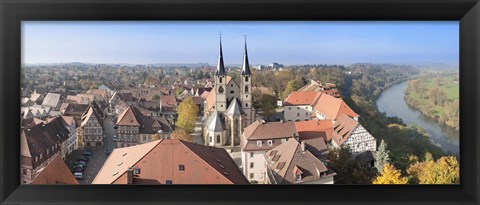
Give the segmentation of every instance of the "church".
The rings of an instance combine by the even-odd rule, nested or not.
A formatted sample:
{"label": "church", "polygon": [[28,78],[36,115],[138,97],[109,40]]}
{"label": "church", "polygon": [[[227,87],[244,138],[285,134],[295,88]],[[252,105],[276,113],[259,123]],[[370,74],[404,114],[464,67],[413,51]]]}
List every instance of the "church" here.
{"label": "church", "polygon": [[235,146],[240,145],[240,137],[244,128],[253,123],[256,119],[256,112],[252,105],[253,104],[252,95],[252,75],[249,64],[248,57],[246,39],[243,63],[238,84],[232,77],[227,76],[224,64],[221,38],[220,39],[219,58],[214,77],[214,87],[208,95],[206,99],[206,104],[204,112],[203,131],[204,140],[206,145],[215,146]]}

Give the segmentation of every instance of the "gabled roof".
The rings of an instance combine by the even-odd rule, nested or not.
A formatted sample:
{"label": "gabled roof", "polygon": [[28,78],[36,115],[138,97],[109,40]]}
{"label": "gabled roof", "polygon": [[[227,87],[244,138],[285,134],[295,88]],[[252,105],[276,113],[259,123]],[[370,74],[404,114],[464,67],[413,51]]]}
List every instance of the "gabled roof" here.
{"label": "gabled roof", "polygon": [[268,175],[273,183],[278,184],[292,184],[297,183],[295,175],[301,175],[302,178],[301,183],[309,182],[321,179],[320,172],[329,172],[329,174],[335,174],[327,169],[324,163],[307,150],[303,150],[300,143],[296,139],[291,139],[286,142],[272,149],[265,154],[265,157],[268,169]]}
{"label": "gabled roof", "polygon": [[295,91],[297,92],[292,92],[286,99],[284,105],[288,106],[295,105],[313,105],[321,95],[321,92],[311,91],[300,91],[302,92]]}
{"label": "gabled roof", "polygon": [[92,106],[88,106],[90,107],[84,112],[86,113],[82,114],[81,121],[81,127],[85,126],[88,121],[90,118],[91,117],[95,117],[102,127],[103,125],[101,121],[101,118],[95,113],[93,108]]}
{"label": "gabled roof", "polygon": [[338,118],[343,114],[347,115],[351,117],[358,117],[359,115],[352,110],[341,98],[336,98],[331,96],[327,94],[322,94],[316,103],[314,109],[325,115],[327,119],[331,119],[334,120]]}
{"label": "gabled roof", "polygon": [[[131,167],[140,168],[140,174],[133,177],[133,184],[165,184],[168,179],[174,184],[248,184],[248,180],[244,176],[238,168],[233,160],[224,149],[211,147],[182,141],[174,139],[164,139],[130,147],[114,149],[93,181],[92,184],[127,184],[126,175],[127,170]],[[180,165],[183,165],[183,170],[178,169]]]}
{"label": "gabled roof", "polygon": [[292,137],[293,133],[297,134],[297,131],[295,127],[295,123],[290,121],[286,122],[270,122],[262,123],[261,121],[257,120],[249,126],[244,129],[244,134],[247,140],[257,140],[268,139],[285,138]]}
{"label": "gabled roof", "polygon": [[207,128],[209,131],[220,132],[225,130],[225,127],[223,122],[220,116],[219,117],[220,113],[216,110],[214,110],[207,119],[206,124]]}
{"label": "gabled roof", "polygon": [[42,106],[52,107],[53,108],[57,106],[60,102],[60,99],[61,95],[56,93],[48,93],[45,97],[42,103]]}
{"label": "gabled roof", "polygon": [[240,104],[236,98],[234,98],[230,105],[227,109],[225,114],[228,116],[240,116],[244,114],[243,110],[242,109]]}
{"label": "gabled roof", "polygon": [[334,128],[331,135],[336,144],[340,146],[347,140],[355,129],[359,124],[357,121],[346,115],[341,115],[335,123],[334,122],[333,128]]}
{"label": "gabled roof", "polygon": [[32,180],[31,184],[78,184],[77,180],[75,179],[70,170],[66,164],[62,159],[61,157],[57,155],[57,156],[53,158],[53,160],[48,163],[46,167],[42,169],[38,175]]}
{"label": "gabled roof", "polygon": [[333,129],[333,121],[329,119],[324,119],[326,120],[315,120],[303,121],[295,122],[296,129],[299,135],[299,140],[306,139],[320,137],[325,141],[329,141],[332,137],[330,135]]}
{"label": "gabled roof", "polygon": [[140,111],[139,111],[132,105],[130,105],[118,118],[116,124],[119,126],[140,126],[139,118],[138,120],[137,117],[139,115],[141,115]]}

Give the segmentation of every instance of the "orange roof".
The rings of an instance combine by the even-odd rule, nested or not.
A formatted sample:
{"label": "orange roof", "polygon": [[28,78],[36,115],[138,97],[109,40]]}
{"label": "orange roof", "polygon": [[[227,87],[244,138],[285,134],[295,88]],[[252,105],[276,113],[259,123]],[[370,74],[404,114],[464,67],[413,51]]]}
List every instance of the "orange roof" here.
{"label": "orange roof", "polygon": [[323,138],[324,141],[329,141],[331,137],[331,133],[333,129],[333,121],[329,119],[325,119],[327,120],[315,120],[303,121],[295,122],[296,129],[299,135],[299,140],[308,139],[319,137]]}
{"label": "orange roof", "polygon": [[285,101],[284,105],[312,105],[318,98],[321,94],[321,92],[311,91],[295,91],[290,94]]}
{"label": "orange roof", "polygon": [[331,135],[333,140],[335,141],[337,145],[341,146],[349,137],[355,129],[359,124],[359,123],[348,116],[346,115],[341,115],[337,121],[335,123],[333,127],[334,128]]}
{"label": "orange roof", "polygon": [[68,167],[58,154],[52,161],[48,163],[46,167],[42,169],[38,175],[32,180],[31,184],[78,184],[77,180],[74,177]]}
{"label": "orange roof", "polygon": [[327,94],[322,94],[319,99],[318,99],[314,108],[321,113],[325,115],[327,119],[331,119],[333,120],[337,119],[343,114],[345,114],[351,117],[358,117],[359,115],[352,110],[342,99],[338,98],[336,98]]}
{"label": "orange roof", "polygon": [[212,90],[208,95],[206,99],[206,105],[207,111],[211,110],[215,104],[216,100],[216,93]]}
{"label": "orange roof", "polygon": [[[95,184],[127,184],[127,170],[131,167],[140,169],[140,173],[134,176],[133,180],[133,184],[165,184],[168,179],[174,184],[248,184],[248,181],[239,169],[233,160],[224,149],[211,147],[182,141],[173,139],[163,139],[140,145],[124,148],[115,149],[111,154],[92,183]],[[180,165],[183,165],[183,170],[180,170]]]}
{"label": "orange roof", "polygon": [[[116,124],[120,126],[140,126],[140,122],[137,119],[136,114],[138,114],[139,113],[134,113],[133,107],[131,104],[119,117]],[[138,112],[140,111],[136,110],[134,110]]]}

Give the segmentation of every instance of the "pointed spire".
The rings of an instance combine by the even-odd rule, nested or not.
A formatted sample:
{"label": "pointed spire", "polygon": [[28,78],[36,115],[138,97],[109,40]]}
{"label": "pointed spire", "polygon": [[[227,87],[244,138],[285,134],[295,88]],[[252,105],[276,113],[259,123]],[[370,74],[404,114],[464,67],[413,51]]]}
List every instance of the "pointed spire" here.
{"label": "pointed spire", "polygon": [[249,63],[248,58],[247,48],[246,35],[245,36],[245,49],[243,65],[241,73],[243,75],[251,75]]}
{"label": "pointed spire", "polygon": [[224,75],[226,74],[224,65],[223,56],[222,48],[221,35],[222,35],[220,32],[219,36],[220,34],[220,49],[218,62],[217,67],[217,69],[215,74],[218,75]]}

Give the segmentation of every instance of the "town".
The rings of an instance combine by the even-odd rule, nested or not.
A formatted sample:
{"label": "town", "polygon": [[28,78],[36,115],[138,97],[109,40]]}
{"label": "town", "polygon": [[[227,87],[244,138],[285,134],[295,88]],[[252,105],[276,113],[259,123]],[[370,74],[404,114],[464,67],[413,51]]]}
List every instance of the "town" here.
{"label": "town", "polygon": [[282,99],[264,99],[278,91],[255,82],[257,73],[267,71],[274,72],[291,69],[278,63],[250,66],[246,40],[242,66],[225,66],[220,39],[218,63],[215,67],[203,64],[185,65],[116,65],[79,63],[24,66],[22,73],[21,126],[21,183],[26,184],[336,184],[337,171],[330,167],[329,156],[335,150],[346,147],[351,157],[361,164],[363,169],[369,172],[376,168],[377,139],[359,122],[360,115],[345,102],[335,83],[315,81],[307,76],[302,76],[306,82],[302,87],[288,86],[289,93],[282,92]]}

